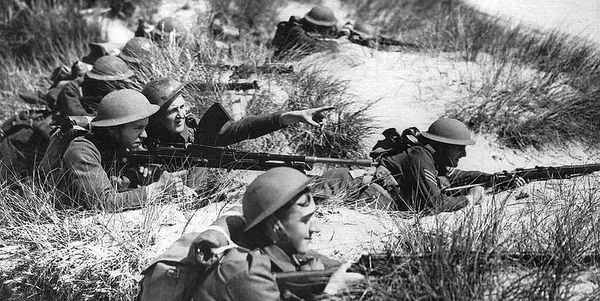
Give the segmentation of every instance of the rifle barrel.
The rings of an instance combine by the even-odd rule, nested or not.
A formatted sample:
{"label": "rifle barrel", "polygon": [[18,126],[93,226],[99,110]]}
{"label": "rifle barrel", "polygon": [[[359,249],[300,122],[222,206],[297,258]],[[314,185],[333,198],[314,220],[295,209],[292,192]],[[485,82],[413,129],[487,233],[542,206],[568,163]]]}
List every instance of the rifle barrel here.
{"label": "rifle barrel", "polygon": [[377,165],[370,159],[350,159],[330,158],[320,157],[306,156],[305,159],[306,163],[313,164],[317,163],[326,164],[350,165],[369,167]]}

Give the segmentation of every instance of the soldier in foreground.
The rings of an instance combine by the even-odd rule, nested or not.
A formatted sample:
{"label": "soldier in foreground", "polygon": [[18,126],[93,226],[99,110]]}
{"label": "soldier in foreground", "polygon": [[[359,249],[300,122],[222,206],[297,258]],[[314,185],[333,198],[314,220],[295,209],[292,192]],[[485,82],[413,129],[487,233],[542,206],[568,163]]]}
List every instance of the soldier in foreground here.
{"label": "soldier in foreground", "polygon": [[337,25],[338,21],[331,9],[320,5],[314,7],[302,18],[291,16],[289,21],[279,23],[271,45],[275,48],[274,57],[277,58],[301,56],[322,51],[335,50],[338,44],[333,40],[338,38]]}
{"label": "soldier in foreground", "polygon": [[[284,167],[278,167],[269,170],[255,179],[247,188],[242,201],[243,216],[246,222],[244,233],[243,247],[238,247],[228,250],[217,266],[199,286],[193,294],[193,300],[286,300],[295,300],[310,297],[309,292],[291,291],[284,287],[279,287],[276,278],[276,273],[283,272],[322,270],[329,268],[326,261],[321,261],[318,255],[308,258],[309,244],[314,234],[320,232],[320,225],[315,216],[315,204],[309,186],[311,179],[295,169]],[[350,264],[342,264],[318,293],[327,294],[335,294],[349,284],[365,278],[359,274],[345,272]]]}
{"label": "soldier in foreground", "polygon": [[150,118],[148,129],[149,143],[194,143],[198,144],[224,146],[248,139],[253,139],[297,123],[304,123],[319,127],[323,112],[333,109],[333,107],[322,107],[304,110],[254,116],[248,116],[236,121],[232,120],[228,113],[217,103],[210,107],[208,111],[199,119],[187,115],[188,105],[182,95],[184,84],[169,78],[161,78],[148,83],[142,91],[151,103],[160,106],[160,110]]}
{"label": "soldier in foreground", "polygon": [[[401,151],[382,152],[378,160],[379,164],[373,176],[364,176],[353,178],[348,169],[339,169],[330,171],[323,174],[323,185],[329,189],[334,191],[344,184],[348,184],[361,192],[360,197],[375,201],[370,205],[379,208],[406,211],[434,213],[455,211],[462,209],[470,203],[477,204],[481,201],[484,191],[484,187],[478,186],[469,189],[465,195],[448,195],[443,191],[455,182],[466,183],[472,182],[481,177],[488,177],[489,174],[478,171],[463,171],[456,168],[460,159],[466,156],[466,146],[475,144],[466,125],[456,119],[442,118],[432,123],[426,132],[422,133],[421,142]],[[525,184],[525,180],[521,178],[516,178],[509,184],[515,186],[521,186]]]}
{"label": "soldier in foreground", "polygon": [[179,174],[164,172],[158,181],[149,185],[126,191],[118,188],[128,187],[119,176],[119,168],[115,163],[128,150],[139,148],[146,135],[145,129],[149,116],[158,111],[159,107],[152,104],[140,93],[129,88],[112,92],[105,96],[100,103],[97,116],[91,121],[92,132],[63,129],[53,136],[51,143],[41,163],[42,175],[46,176],[47,183],[59,193],[61,203],[58,207],[71,207],[89,209],[97,209],[113,212],[139,207],[143,203],[154,199],[164,192],[170,194],[179,192],[183,185]]}

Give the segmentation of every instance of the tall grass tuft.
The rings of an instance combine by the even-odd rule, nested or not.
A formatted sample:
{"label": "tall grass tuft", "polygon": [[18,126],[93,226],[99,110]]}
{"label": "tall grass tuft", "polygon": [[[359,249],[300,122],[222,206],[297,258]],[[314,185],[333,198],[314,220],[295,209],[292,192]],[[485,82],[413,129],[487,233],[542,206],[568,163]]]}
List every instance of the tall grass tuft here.
{"label": "tall grass tuft", "polygon": [[293,77],[294,84],[289,85],[288,93],[289,97],[287,105],[289,109],[296,110],[328,106],[334,107],[332,111],[324,113],[327,117],[324,127],[318,129],[303,127],[295,127],[288,130],[290,134],[289,139],[294,145],[296,152],[313,155],[340,158],[353,158],[362,157],[365,149],[362,139],[373,133],[374,129],[372,117],[367,112],[374,102],[369,102],[365,104],[358,104],[353,97],[346,92],[348,83],[330,76],[326,76],[317,69],[311,68],[310,69],[300,70],[297,75]]}

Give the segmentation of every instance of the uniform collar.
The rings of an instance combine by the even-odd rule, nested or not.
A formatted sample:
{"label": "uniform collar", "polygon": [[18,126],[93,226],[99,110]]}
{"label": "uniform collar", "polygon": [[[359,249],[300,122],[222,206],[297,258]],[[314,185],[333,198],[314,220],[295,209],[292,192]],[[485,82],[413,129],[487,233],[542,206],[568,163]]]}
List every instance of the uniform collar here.
{"label": "uniform collar", "polygon": [[289,255],[282,250],[279,246],[275,245],[272,245],[262,248],[263,252],[270,258],[272,263],[281,271],[297,271],[300,265],[298,261],[295,257]]}
{"label": "uniform collar", "polygon": [[432,144],[426,144],[424,147],[433,157],[436,152],[435,149],[430,145]]}

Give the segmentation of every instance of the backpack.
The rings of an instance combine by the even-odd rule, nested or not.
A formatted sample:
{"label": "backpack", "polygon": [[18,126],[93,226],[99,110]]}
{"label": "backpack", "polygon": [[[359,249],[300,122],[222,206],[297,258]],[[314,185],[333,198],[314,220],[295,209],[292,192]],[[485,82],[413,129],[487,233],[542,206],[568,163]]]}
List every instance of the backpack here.
{"label": "backpack", "polygon": [[395,128],[389,128],[383,131],[384,139],[378,141],[372,149],[372,150],[369,154],[370,157],[377,161],[384,155],[392,155],[406,151],[409,147],[417,145],[422,145],[420,131],[415,127],[409,127],[399,134]]}
{"label": "backpack", "polygon": [[20,112],[0,125],[0,183],[4,182],[15,183],[24,178],[33,174],[35,168],[41,160],[48,146],[54,117],[54,112],[46,109],[33,109]]}
{"label": "backpack", "polygon": [[231,239],[229,233],[234,234],[246,224],[241,214],[241,208],[233,207],[203,232],[186,234],[173,243],[167,250],[151,262],[147,268],[142,271],[143,278],[140,283],[140,290],[135,300],[140,301],[181,301],[190,300],[195,288],[204,281],[217,265],[226,251],[237,246]]}
{"label": "backpack", "polygon": [[300,21],[301,19],[295,16],[291,16],[289,21],[285,21],[278,23],[275,35],[271,43],[272,47],[273,47],[278,51],[283,51],[291,41],[289,41],[289,37],[291,29],[301,25]]}

